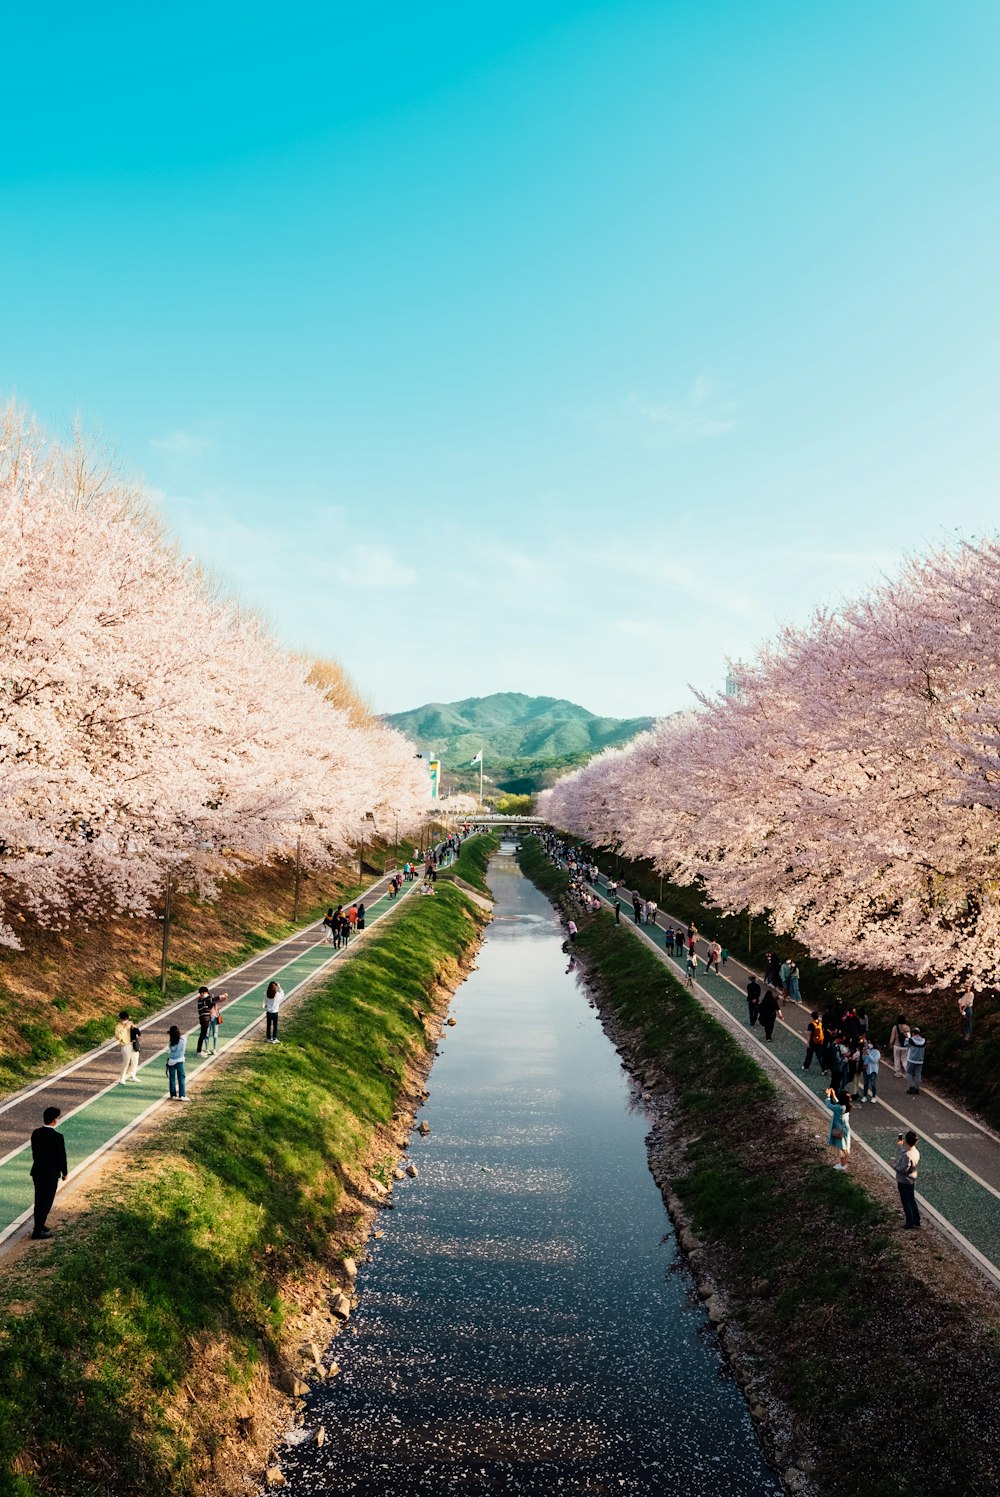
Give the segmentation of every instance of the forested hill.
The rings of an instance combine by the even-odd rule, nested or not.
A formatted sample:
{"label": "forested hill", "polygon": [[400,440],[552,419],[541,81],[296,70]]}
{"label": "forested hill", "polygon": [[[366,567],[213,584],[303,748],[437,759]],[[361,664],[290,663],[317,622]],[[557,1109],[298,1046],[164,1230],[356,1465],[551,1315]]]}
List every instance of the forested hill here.
{"label": "forested hill", "polygon": [[622,719],[599,716],[567,700],[513,693],[497,693],[450,703],[432,703],[389,716],[386,720],[413,740],[420,749],[437,751],[446,767],[458,770],[483,747],[487,767],[512,760],[546,761],[593,754],[605,748],[622,743],[653,725],[653,717]]}

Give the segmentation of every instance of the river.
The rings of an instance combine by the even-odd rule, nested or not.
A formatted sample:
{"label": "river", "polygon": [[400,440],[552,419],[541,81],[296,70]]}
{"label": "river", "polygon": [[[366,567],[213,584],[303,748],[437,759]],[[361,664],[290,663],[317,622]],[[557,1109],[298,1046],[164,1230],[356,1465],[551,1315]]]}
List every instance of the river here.
{"label": "river", "polygon": [[310,1394],[305,1425],[326,1427],[326,1443],[286,1447],[281,1459],[291,1497],[328,1492],[414,1497],[448,1493],[719,1494],[752,1497],[782,1490],[764,1460],[743,1399],[727,1370],[686,1272],[676,1272],[673,1230],[645,1160],[647,1119],[580,981],[568,968],[555,911],[505,850],[490,865],[496,912],[474,970],[458,991],[423,1111],[432,1133],[409,1147],[420,1177],[396,1185],[394,1211],[382,1213],[358,1281],[360,1303],[334,1350],[342,1373]]}

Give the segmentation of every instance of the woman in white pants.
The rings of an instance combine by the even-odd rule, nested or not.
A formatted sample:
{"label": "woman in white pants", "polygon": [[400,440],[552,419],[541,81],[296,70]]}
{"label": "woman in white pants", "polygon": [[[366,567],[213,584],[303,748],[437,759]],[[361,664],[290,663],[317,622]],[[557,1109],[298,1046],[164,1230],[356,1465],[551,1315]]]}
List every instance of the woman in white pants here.
{"label": "woman in white pants", "polygon": [[890,1045],[893,1057],[893,1064],[894,1074],[898,1077],[906,1075],[906,1064],[905,1053],[908,1048],[909,1042],[910,1029],[904,1017],[899,1015],[890,1035]]}
{"label": "woman in white pants", "polygon": [[133,1041],[133,1027],[127,1009],[119,1012],[119,1018],[114,1033],[114,1037],[120,1048],[122,1065],[119,1084],[137,1081],[137,1073],[139,1061],[139,1052]]}

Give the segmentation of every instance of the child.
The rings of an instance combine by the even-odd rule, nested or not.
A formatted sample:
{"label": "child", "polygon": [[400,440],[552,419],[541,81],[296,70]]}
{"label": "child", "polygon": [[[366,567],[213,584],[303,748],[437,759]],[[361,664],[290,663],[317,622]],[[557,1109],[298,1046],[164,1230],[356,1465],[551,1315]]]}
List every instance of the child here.
{"label": "child", "polygon": [[168,1032],[168,1050],[166,1066],[169,1084],[169,1093],[171,1100],[186,1101],[186,1069],[185,1065],[186,1035],[182,1035],[178,1026],[172,1025]]}

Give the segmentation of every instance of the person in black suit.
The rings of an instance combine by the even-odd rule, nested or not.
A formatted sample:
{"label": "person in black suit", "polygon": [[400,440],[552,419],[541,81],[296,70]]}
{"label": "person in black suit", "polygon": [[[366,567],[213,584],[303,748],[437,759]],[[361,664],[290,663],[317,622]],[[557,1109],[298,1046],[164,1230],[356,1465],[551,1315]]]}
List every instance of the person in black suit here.
{"label": "person in black suit", "polygon": [[749,1024],[752,1028],[758,1023],[761,1001],[762,989],[754,974],[750,974],[746,988],[749,1020]]}
{"label": "person in black suit", "polygon": [[61,1114],[59,1107],[49,1106],[43,1111],[43,1125],[31,1133],[32,1166],[30,1172],[34,1182],[34,1229],[32,1235],[33,1239],[45,1239],[53,1235],[46,1225],[47,1216],[53,1205],[59,1180],[67,1178],[68,1168],[65,1140],[55,1126]]}

